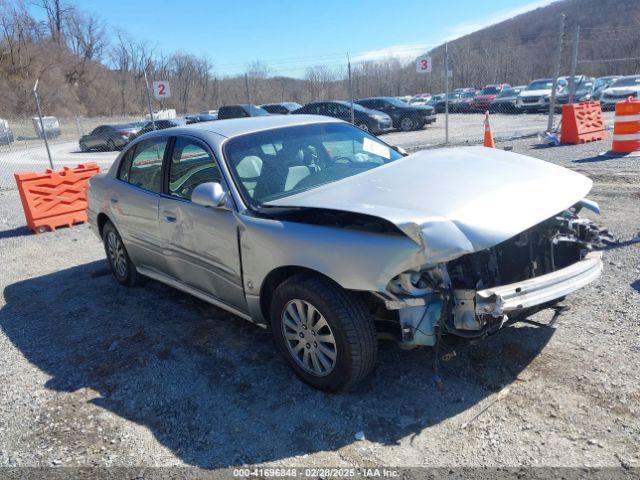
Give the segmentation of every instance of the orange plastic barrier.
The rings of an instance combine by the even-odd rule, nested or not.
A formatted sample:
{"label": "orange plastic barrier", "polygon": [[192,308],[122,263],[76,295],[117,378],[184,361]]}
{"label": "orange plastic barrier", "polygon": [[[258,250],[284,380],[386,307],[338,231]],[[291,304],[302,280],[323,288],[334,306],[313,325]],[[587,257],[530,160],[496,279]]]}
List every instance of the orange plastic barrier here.
{"label": "orange plastic barrier", "polygon": [[484,140],[483,145],[486,147],[495,148],[495,145],[489,119],[489,113],[487,110],[485,114],[484,135]]}
{"label": "orange plastic barrier", "polygon": [[66,167],[61,171],[55,171],[48,168],[45,173],[24,172],[16,173],[15,177],[28,227],[35,233],[40,233],[63,226],[69,226],[87,221],[87,215],[86,211],[87,203],[86,197],[87,179],[100,172],[100,167],[95,163],[80,164],[74,168]]}
{"label": "orange plastic barrier", "polygon": [[584,102],[573,104],[564,104],[562,107],[562,113],[560,142],[563,144],[576,144],[601,140],[605,139],[606,135],[600,102],[594,101],[592,102]]}
{"label": "orange plastic barrier", "polygon": [[640,100],[636,100],[630,97],[625,101],[617,102],[615,106],[615,118],[612,147],[611,151],[617,153],[628,153],[640,151]]}

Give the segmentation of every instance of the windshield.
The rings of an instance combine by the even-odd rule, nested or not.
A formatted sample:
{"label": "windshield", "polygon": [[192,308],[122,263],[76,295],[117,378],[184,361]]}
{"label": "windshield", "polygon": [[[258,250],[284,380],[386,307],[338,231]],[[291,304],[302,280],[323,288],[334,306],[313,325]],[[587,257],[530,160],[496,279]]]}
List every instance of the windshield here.
{"label": "windshield", "polygon": [[248,204],[256,208],[269,201],[289,196],[302,191],[308,190],[352,176],[394,161],[403,156],[374,137],[351,125],[340,123],[322,123],[287,127],[258,132],[231,138],[223,148],[230,170],[243,197]]}
{"label": "windshield", "polygon": [[509,97],[517,95],[518,91],[516,89],[512,89],[508,88],[506,89],[505,89],[497,96],[498,98]]}
{"label": "windshield", "polygon": [[536,80],[527,86],[526,90],[548,90],[552,89],[553,84],[553,80]]}
{"label": "windshield", "polygon": [[499,93],[500,92],[499,88],[494,86],[489,86],[491,87],[486,87],[479,92],[479,95],[495,95]]}
{"label": "windshield", "polygon": [[612,87],[640,87],[640,76],[633,76],[631,77],[624,77],[617,80],[610,86]]}
{"label": "windshield", "polygon": [[392,105],[393,105],[397,107],[406,107],[407,105],[407,103],[403,101],[399,100],[395,98],[389,97],[385,97],[385,99],[383,99]]}
{"label": "windshield", "polygon": [[[368,109],[354,102],[353,105],[353,109],[354,111],[365,112],[365,113],[369,111],[371,109]],[[351,108],[351,103],[349,102],[335,102],[350,108]]]}

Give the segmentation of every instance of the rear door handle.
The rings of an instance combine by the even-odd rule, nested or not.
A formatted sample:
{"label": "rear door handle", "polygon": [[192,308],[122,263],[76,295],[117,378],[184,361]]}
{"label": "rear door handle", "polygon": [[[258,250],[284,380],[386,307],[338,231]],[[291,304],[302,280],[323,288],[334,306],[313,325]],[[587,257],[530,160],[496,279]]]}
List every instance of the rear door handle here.
{"label": "rear door handle", "polygon": [[114,197],[111,197],[110,200],[111,203],[114,204],[118,203],[118,199]]}
{"label": "rear door handle", "polygon": [[176,222],[177,218],[174,216],[169,215],[165,215],[164,219],[168,222],[172,222],[170,223]]}

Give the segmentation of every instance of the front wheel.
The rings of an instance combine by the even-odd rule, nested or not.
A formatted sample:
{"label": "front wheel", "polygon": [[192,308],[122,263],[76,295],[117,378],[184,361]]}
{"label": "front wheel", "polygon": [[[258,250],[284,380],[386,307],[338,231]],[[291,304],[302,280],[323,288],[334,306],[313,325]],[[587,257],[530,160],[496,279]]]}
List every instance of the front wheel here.
{"label": "front wheel", "polygon": [[415,129],[416,127],[416,123],[414,119],[410,117],[403,117],[400,122],[400,129],[403,131],[410,131]]}
{"label": "front wheel", "polygon": [[377,339],[374,325],[363,303],[355,296],[328,280],[314,276],[297,275],[282,284],[275,291],[271,306],[271,325],[276,345],[296,374],[306,383],[318,389],[330,392],[347,390],[363,379],[374,369],[377,353]]}

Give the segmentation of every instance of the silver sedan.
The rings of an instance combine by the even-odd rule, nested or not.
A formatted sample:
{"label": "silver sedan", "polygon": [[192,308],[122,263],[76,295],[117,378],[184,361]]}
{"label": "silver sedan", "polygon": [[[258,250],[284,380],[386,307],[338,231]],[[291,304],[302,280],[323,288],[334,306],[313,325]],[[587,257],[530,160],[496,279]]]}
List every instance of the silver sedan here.
{"label": "silver sedan", "polygon": [[345,390],[364,378],[375,366],[378,337],[392,338],[405,347],[436,344],[444,334],[478,340],[539,309],[556,306],[563,297],[600,276],[602,265],[599,250],[592,248],[606,240],[606,234],[588,220],[577,217],[581,207],[597,211],[597,205],[585,198],[591,187],[590,179],[558,166],[513,153],[478,146],[425,151],[407,155],[348,123],[326,117],[299,115],[225,120],[152,132],[135,140],[121,153],[109,171],[90,180],[88,213],[91,225],[102,241],[115,278],[123,285],[133,285],[140,274],[158,280],[272,330],[279,351],[301,379],[317,388],[329,391]]}

